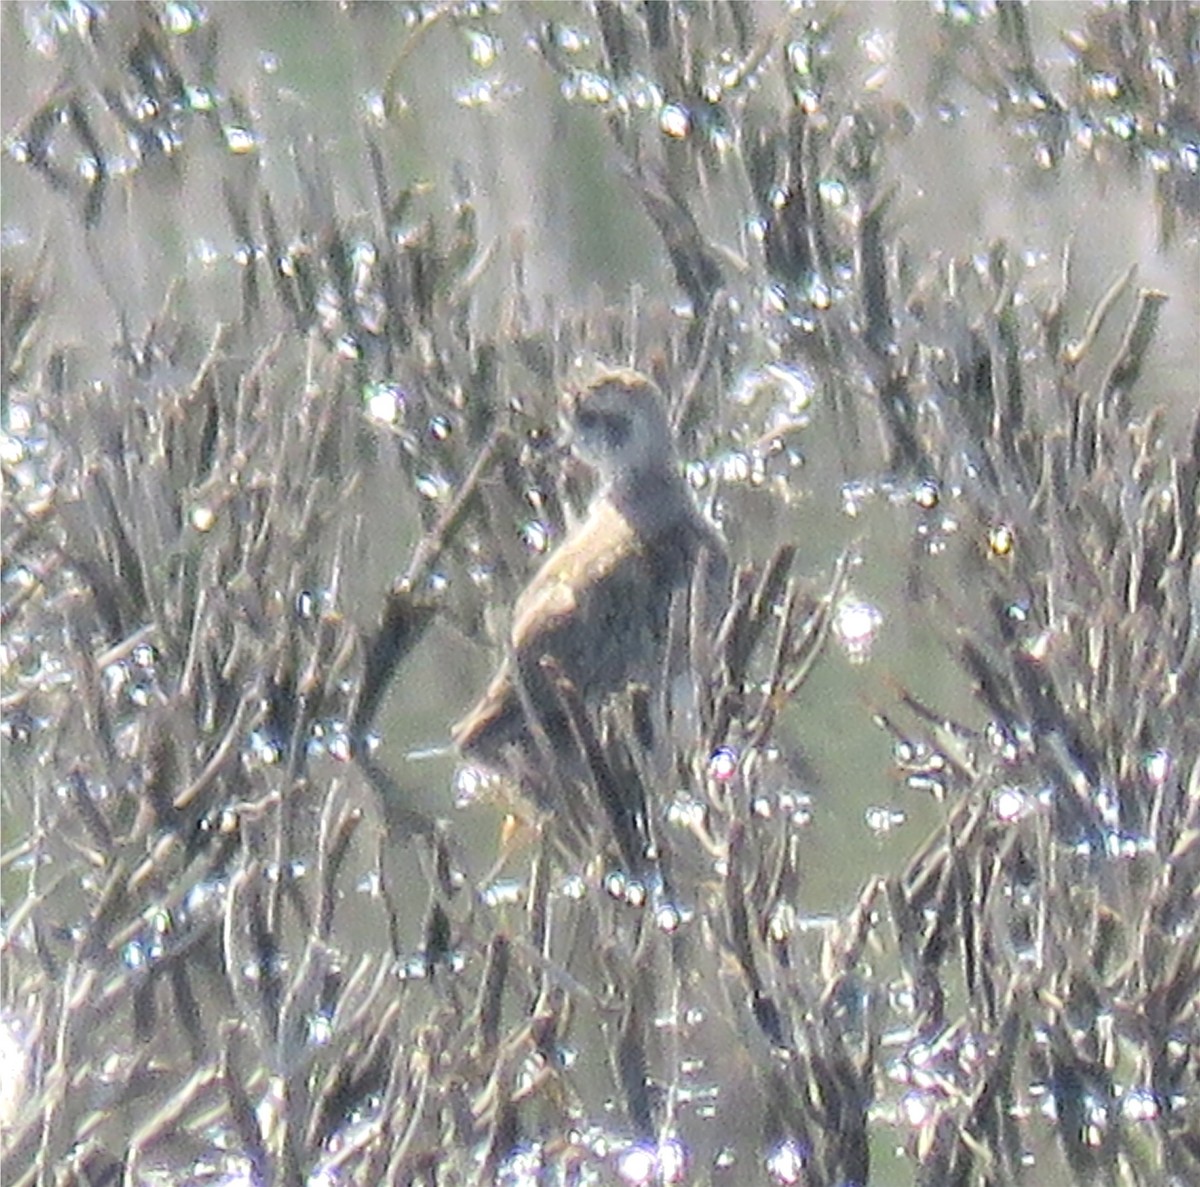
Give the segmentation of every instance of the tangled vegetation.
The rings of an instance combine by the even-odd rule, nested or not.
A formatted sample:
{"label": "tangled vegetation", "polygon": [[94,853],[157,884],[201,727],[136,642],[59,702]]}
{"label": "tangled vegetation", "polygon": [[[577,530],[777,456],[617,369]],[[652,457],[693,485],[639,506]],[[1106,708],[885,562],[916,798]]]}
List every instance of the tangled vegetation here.
{"label": "tangled vegetation", "polygon": [[[847,63],[861,17],[841,7],[597,3],[587,5],[383,4],[293,13],[302,37],[379,48],[355,63],[363,110],[347,149],[298,130],[230,65],[252,6],[10,6],[4,62],[44,53],[62,74],[8,123],[6,190],[21,179],[68,231],[7,246],[3,285],[4,1172],[10,1184],[275,1183],[1180,1183],[1200,1178],[1200,415],[1146,387],[1169,298],[1128,272],[1081,308],[1073,272],[1087,236],[1055,244],[1056,288],[1031,281],[1020,242],[980,241],[969,255],[913,255],[895,163],[913,130],[974,95],[1035,184],[1066,165],[1133,176],[1154,190],[1161,250],[1194,244],[1200,199],[1196,9],[1185,4],[1087,10],[1063,80],[1048,80],[1022,6],[935,6],[913,18],[931,39],[925,112],[880,99]],[[505,608],[587,498],[587,479],[556,447],[557,397],[582,356],[640,365],[667,391],[699,500],[719,519],[736,563],[720,629],[705,638],[678,601],[670,638],[699,695],[680,729],[648,730],[658,690],[638,687],[600,707],[565,699],[579,745],[568,819],[539,820],[507,851],[476,844],[465,821],[496,810],[452,807],[449,767],[388,748],[407,718],[440,741],[503,648]],[[860,889],[827,916],[809,909],[824,781],[802,722],[813,682],[846,659],[849,589],[872,550],[887,553],[938,648],[923,663],[955,674],[964,695],[950,705],[914,680],[877,678],[832,745],[890,740],[892,790],[932,794],[935,825],[893,865],[860,834],[838,856]],[[580,199],[580,170],[615,199],[555,226],[596,224],[611,269],[593,286],[564,279],[590,251],[584,234],[547,266],[538,225],[497,229],[498,182],[464,145],[437,142],[436,108],[406,80],[453,47],[479,69],[456,106],[481,121],[519,79],[539,78],[545,122],[501,154],[506,177],[551,164],[538,211]],[[815,474],[833,474],[843,502],[872,505],[884,526],[810,547]],[[191,221],[224,228],[215,247],[173,258]],[[420,152],[441,160],[446,184],[425,182]]]}

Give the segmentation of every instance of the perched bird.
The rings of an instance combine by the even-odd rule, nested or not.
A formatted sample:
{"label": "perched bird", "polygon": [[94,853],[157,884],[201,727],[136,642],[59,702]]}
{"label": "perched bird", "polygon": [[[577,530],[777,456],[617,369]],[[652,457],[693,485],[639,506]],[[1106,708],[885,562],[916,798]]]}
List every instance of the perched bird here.
{"label": "perched bird", "polygon": [[[597,472],[599,484],[585,518],[544,562],[514,604],[509,651],[481,699],[451,731],[464,758],[523,782],[561,753],[578,753],[557,681],[568,680],[578,703],[590,709],[636,680],[652,684],[662,678],[672,595],[691,580],[703,556],[725,571],[723,540],[698,511],[679,466],[665,402],[656,384],[635,370],[606,370],[566,397],[565,414],[574,453]],[[526,789],[546,807],[554,807],[536,787]]]}

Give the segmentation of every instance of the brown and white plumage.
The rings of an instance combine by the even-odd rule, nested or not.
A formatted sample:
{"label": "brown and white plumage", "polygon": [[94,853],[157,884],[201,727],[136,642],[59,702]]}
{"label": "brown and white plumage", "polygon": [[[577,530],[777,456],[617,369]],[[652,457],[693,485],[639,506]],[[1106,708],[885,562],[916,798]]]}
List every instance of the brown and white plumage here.
{"label": "brown and white plumage", "polygon": [[565,716],[545,660],[572,684],[584,704],[591,706],[635,679],[652,680],[661,672],[672,594],[691,578],[701,554],[724,558],[721,539],[700,515],[679,469],[665,403],[657,387],[643,375],[629,370],[606,371],[568,398],[566,410],[574,451],[597,471],[601,483],[584,520],[545,561],[515,602],[508,654],[481,699],[453,729],[452,735],[464,757],[503,771],[512,750],[527,759],[538,752],[526,710],[532,709],[552,747],[568,736]]}

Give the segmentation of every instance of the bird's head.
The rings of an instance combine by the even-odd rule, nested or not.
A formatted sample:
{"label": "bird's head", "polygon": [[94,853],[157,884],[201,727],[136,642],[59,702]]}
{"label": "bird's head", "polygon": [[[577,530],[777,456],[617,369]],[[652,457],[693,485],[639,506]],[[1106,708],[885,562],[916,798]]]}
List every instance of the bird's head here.
{"label": "bird's head", "polygon": [[565,416],[574,452],[596,470],[606,485],[618,484],[627,478],[674,467],[674,446],[665,401],[659,389],[650,379],[633,370],[619,369],[600,372],[585,385],[567,394]]}

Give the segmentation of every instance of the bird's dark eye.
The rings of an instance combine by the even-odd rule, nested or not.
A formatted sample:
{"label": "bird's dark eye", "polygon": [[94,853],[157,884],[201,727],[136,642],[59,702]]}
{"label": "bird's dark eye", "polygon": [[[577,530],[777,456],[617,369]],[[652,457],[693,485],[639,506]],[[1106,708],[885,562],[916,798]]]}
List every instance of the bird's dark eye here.
{"label": "bird's dark eye", "polygon": [[620,449],[627,443],[631,434],[632,427],[628,417],[618,414],[602,412],[592,409],[581,409],[576,418],[579,430],[590,437],[602,439],[609,449]]}

